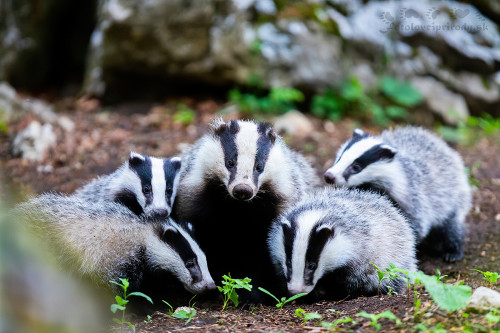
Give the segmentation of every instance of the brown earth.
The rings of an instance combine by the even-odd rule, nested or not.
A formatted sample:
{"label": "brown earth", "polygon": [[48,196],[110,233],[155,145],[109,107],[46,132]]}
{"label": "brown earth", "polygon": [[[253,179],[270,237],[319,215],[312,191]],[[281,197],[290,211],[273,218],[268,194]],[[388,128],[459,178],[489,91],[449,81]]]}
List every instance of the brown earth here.
{"label": "brown earth", "polygon": [[[198,101],[184,99],[180,100],[197,111],[196,120],[186,127],[173,121],[176,100],[157,106],[134,104],[119,106],[112,110],[102,109],[95,100],[83,100],[60,103],[61,112],[75,122],[75,129],[69,133],[57,127],[58,143],[42,162],[30,163],[13,156],[10,149],[12,137],[3,135],[0,145],[0,167],[7,183],[23,193],[22,197],[47,191],[71,192],[97,175],[109,173],[116,169],[126,158],[130,150],[157,156],[170,156],[179,153],[182,148],[192,143],[205,132],[208,122],[222,106],[210,100]],[[384,331],[409,331],[421,320],[433,326],[440,322],[447,330],[460,331],[474,324],[487,325],[484,316],[473,314],[467,319],[462,318],[462,313],[448,314],[440,310],[433,304],[424,290],[420,290],[425,315],[415,315],[414,294],[364,298],[335,302],[322,302],[314,304],[288,304],[282,311],[272,307],[258,306],[247,309],[230,309],[222,312],[220,303],[198,305],[196,317],[186,326],[183,320],[169,316],[167,307],[163,312],[155,312],[147,324],[142,317],[134,320],[139,332],[172,332],[177,331],[230,332],[237,331],[260,332],[277,331],[298,332],[319,330],[317,319],[304,324],[293,312],[300,306],[307,312],[316,312],[322,315],[324,321],[331,321],[348,316],[358,323],[339,325],[345,329],[349,328],[360,332],[372,330],[368,320],[355,316],[358,312],[379,313],[389,309],[403,322],[398,328],[393,322],[383,318],[380,322]],[[433,274],[437,268],[447,276],[446,282],[451,283],[462,281],[474,288],[484,284],[482,277],[471,268],[500,272],[500,186],[499,151],[500,134],[495,137],[484,138],[471,147],[462,146],[456,147],[480,185],[474,189],[474,206],[468,219],[468,235],[466,241],[465,259],[455,264],[445,263],[438,258],[421,256],[419,268],[428,274]],[[285,136],[285,140],[295,149],[302,152],[308,157],[320,174],[333,163],[332,159],[339,145],[351,135],[352,129],[358,126],[377,132],[381,130],[346,120],[334,124],[328,121],[311,119],[316,129],[312,136],[302,139]],[[25,127],[33,116],[25,116],[10,127],[10,133]],[[0,199],[5,199],[7,191],[1,188]],[[494,289],[500,290],[498,281]],[[233,118],[239,114],[228,114]]]}

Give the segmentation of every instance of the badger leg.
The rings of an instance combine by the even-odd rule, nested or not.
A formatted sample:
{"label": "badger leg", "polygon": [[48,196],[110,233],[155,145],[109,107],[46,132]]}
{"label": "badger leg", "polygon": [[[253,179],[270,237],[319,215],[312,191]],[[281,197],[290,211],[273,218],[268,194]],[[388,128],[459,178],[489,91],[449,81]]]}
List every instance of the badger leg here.
{"label": "badger leg", "polygon": [[456,213],[453,213],[441,226],[436,228],[435,232],[439,233],[444,261],[449,262],[454,262],[463,259],[463,246],[465,234],[464,225],[464,218],[459,218]]}

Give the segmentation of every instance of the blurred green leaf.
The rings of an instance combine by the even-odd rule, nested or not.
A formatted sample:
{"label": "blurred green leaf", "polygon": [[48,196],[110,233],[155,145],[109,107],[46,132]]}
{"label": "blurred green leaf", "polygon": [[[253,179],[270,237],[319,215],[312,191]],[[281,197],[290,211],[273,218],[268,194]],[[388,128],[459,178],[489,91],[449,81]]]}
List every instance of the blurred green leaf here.
{"label": "blurred green leaf", "polygon": [[393,101],[403,106],[409,107],[413,107],[417,105],[423,101],[423,98],[419,91],[414,88],[410,83],[400,81],[392,77],[383,77],[380,82],[381,89],[385,95]]}

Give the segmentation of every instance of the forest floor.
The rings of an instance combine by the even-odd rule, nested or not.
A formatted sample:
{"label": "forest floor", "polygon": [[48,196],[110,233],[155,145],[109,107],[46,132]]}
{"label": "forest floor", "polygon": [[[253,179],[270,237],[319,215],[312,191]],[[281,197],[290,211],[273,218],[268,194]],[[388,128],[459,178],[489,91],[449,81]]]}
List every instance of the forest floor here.
{"label": "forest floor", "polygon": [[[71,192],[98,175],[110,173],[126,160],[130,150],[156,156],[174,156],[206,132],[207,124],[221,105],[210,100],[198,101],[187,99],[181,101],[197,111],[195,120],[189,125],[178,124],[173,120],[174,100],[160,106],[137,104],[126,104],[110,110],[100,108],[95,100],[62,103],[61,112],[75,123],[74,130],[67,132],[60,128],[55,128],[58,139],[56,147],[50,150],[46,158],[38,163],[30,163],[12,155],[11,148],[12,137],[4,136],[0,143],[0,168],[8,181],[25,196],[50,191]],[[288,303],[282,310],[262,305],[246,309],[232,309],[221,311],[222,303],[196,305],[197,313],[191,322],[186,325],[184,320],[174,318],[168,314],[168,308],[152,314],[150,322],[141,317],[134,320],[138,332],[232,332],[237,331],[266,332],[275,331],[298,332],[320,330],[317,319],[304,323],[294,312],[299,307],[308,312],[317,312],[323,317],[322,321],[332,322],[340,318],[349,317],[358,322],[339,325],[343,329],[352,329],[356,331],[373,331],[369,320],[355,316],[360,312],[377,313],[390,310],[402,321],[401,327],[386,318],[380,321],[383,331],[412,331],[419,321],[431,328],[440,323],[447,331],[480,330],[475,325],[488,326],[484,315],[472,314],[467,318],[461,312],[449,314],[439,309],[424,290],[420,288],[421,314],[416,313],[413,294],[362,298],[333,302],[323,302],[312,304]],[[455,147],[463,156],[466,166],[472,169],[472,175],[478,182],[473,191],[474,205],[467,220],[468,228],[464,259],[451,265],[433,257],[419,256],[419,269],[428,274],[434,274],[438,268],[448,284],[463,281],[474,289],[485,284],[481,275],[471,269],[500,272],[500,153],[498,137],[482,139],[472,146],[461,146]],[[310,118],[315,128],[313,134],[302,138],[284,135],[286,142],[306,156],[317,170],[319,175],[331,165],[336,151],[342,142],[349,138],[354,128],[360,126],[376,133],[383,129],[362,125],[350,120],[344,120],[336,123]],[[11,133],[27,125],[32,116],[25,116],[10,126]],[[500,291],[500,282],[496,283],[492,288]],[[230,113],[227,117],[234,118],[239,114]]]}

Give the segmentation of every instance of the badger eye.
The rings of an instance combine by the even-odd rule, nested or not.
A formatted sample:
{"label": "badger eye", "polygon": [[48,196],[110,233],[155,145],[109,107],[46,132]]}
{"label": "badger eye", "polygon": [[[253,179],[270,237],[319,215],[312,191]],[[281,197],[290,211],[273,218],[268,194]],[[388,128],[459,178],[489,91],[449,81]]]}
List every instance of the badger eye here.
{"label": "badger eye", "polygon": [[172,188],[168,187],[166,190],[167,195],[170,195],[168,196],[172,195],[173,191]]}
{"label": "badger eye", "polygon": [[196,264],[196,258],[192,258],[194,259],[191,259],[187,261],[186,260],[185,267],[189,269],[191,268],[194,268]]}
{"label": "badger eye", "polygon": [[146,194],[150,194],[152,190],[150,185],[145,185],[143,188],[143,193]]}
{"label": "badger eye", "polygon": [[235,166],[235,162],[234,159],[231,159],[227,161],[227,167],[229,168],[233,168]]}
{"label": "badger eye", "polygon": [[316,269],[316,263],[312,262],[311,262],[307,264],[307,269],[312,271]]}
{"label": "badger eye", "polygon": [[259,162],[260,163],[256,163],[255,167],[256,171],[261,172],[263,171],[263,164]]}
{"label": "badger eye", "polygon": [[351,171],[354,173],[359,173],[361,170],[361,165],[360,165],[357,163],[353,163],[351,166]]}

